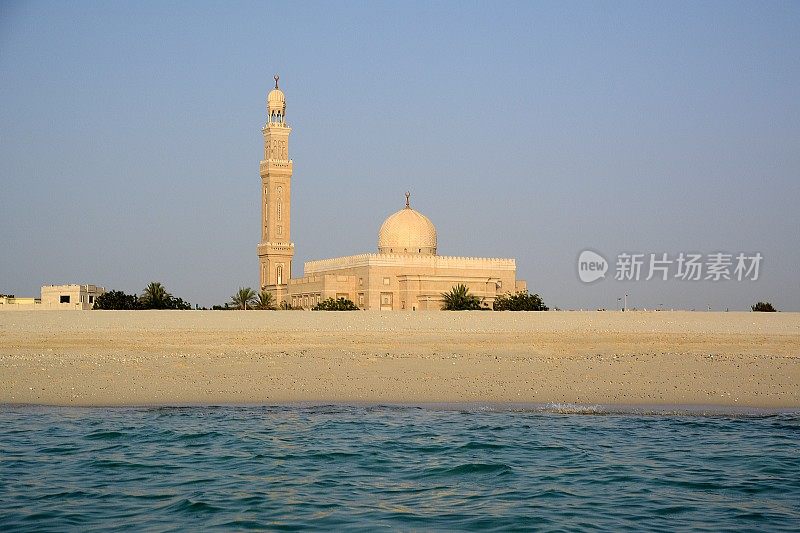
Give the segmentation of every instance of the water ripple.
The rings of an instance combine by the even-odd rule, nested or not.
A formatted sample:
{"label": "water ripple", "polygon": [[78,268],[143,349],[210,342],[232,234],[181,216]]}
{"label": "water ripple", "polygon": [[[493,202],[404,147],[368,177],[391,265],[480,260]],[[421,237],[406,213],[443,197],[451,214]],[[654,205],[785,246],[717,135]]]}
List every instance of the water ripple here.
{"label": "water ripple", "polygon": [[729,530],[794,531],[800,519],[800,415],[641,410],[615,411],[596,406],[558,405],[504,409],[491,406],[426,408],[394,406],[302,406],[82,409],[0,406],[0,530],[36,531],[145,529],[232,530],[379,529],[508,531],[521,529],[631,531],[654,530],[710,531]]}

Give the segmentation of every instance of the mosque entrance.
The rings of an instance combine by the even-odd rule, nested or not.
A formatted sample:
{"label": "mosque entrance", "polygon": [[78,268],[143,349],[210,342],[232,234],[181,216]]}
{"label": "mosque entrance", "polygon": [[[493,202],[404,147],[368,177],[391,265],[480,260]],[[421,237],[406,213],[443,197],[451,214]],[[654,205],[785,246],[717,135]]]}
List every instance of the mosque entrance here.
{"label": "mosque entrance", "polygon": [[393,310],[393,294],[390,292],[382,292],[380,302],[380,311],[389,310]]}

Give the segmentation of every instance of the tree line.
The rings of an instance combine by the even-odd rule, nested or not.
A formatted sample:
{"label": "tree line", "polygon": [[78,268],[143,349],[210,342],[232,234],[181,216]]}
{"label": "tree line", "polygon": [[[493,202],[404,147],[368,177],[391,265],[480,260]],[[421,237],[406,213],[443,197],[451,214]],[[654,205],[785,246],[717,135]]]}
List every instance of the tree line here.
{"label": "tree line", "polygon": [[[276,309],[274,295],[264,289],[257,294],[252,288],[246,287],[240,287],[238,291],[231,297],[231,305],[226,304],[226,309],[246,310],[251,309],[272,310]],[[312,310],[316,311],[321,310],[346,311],[359,310],[355,303],[346,298],[328,298],[315,305]],[[284,301],[277,307],[283,310],[296,310],[288,302]]]}
{"label": "tree line", "polygon": [[[115,290],[109,291],[97,297],[93,309],[106,310],[132,310],[165,309],[187,310],[192,308],[191,304],[178,297],[174,297],[160,282],[150,282],[140,295]],[[263,289],[258,293],[249,287],[240,287],[231,297],[230,302],[213,306],[212,310],[292,310],[291,304],[284,301],[278,306],[272,293]],[[538,294],[530,294],[525,290],[513,294],[509,293],[496,298],[493,304],[493,310],[528,311],[545,311],[549,309]],[[470,293],[465,284],[458,284],[450,292],[442,294],[443,301],[442,310],[474,310],[489,309],[478,296]],[[328,298],[315,305],[311,310],[334,311],[350,311],[359,310],[358,306],[348,298]]]}
{"label": "tree line", "polygon": [[[471,293],[465,284],[458,284],[448,292],[442,294],[442,310],[484,310],[507,311],[548,311],[549,308],[538,294],[531,294],[526,290],[503,294],[495,298],[491,308],[484,300]],[[107,310],[146,310],[150,309],[163,310],[169,309],[180,310],[192,309],[191,304],[178,297],[173,296],[160,282],[151,282],[144,289],[140,295],[114,290],[104,293],[95,299],[94,309]],[[274,295],[263,289],[258,293],[249,287],[240,287],[231,297],[230,302],[213,306],[212,310],[295,310],[286,300],[277,306]],[[327,298],[314,306],[311,310],[336,311],[360,310],[358,306],[348,298]],[[753,312],[774,312],[777,310],[768,302],[759,302],[750,307]]]}
{"label": "tree line", "polygon": [[174,297],[160,282],[152,282],[145,287],[141,294],[127,294],[122,291],[114,290],[103,293],[95,299],[94,309],[107,310],[134,310],[163,309],[186,310],[192,309],[191,304],[178,297]]}

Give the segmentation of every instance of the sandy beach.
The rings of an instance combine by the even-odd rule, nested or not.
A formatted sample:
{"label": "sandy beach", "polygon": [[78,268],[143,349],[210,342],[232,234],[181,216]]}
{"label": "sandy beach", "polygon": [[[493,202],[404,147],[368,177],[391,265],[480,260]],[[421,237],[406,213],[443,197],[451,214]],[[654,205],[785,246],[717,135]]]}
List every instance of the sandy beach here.
{"label": "sandy beach", "polygon": [[370,402],[387,403],[478,402],[749,406],[754,407],[800,407],[800,313],[604,312],[493,313],[481,312],[379,313],[375,312],[240,312],[166,311],[106,312],[38,311],[0,313],[0,403],[92,406],[312,402]]}

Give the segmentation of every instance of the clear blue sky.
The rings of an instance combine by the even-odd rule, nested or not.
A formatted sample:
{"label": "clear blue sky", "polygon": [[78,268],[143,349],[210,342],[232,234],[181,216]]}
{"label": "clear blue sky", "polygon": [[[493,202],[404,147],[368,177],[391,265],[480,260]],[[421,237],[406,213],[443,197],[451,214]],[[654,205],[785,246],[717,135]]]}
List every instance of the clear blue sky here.
{"label": "clear blue sky", "polygon": [[[202,306],[225,302],[238,286],[258,284],[259,174],[266,95],[277,71],[286,94],[294,163],[292,236],[296,246],[295,275],[305,260],[375,251],[380,222],[404,204],[404,192],[411,189],[413,206],[430,217],[438,228],[440,254],[517,258],[518,275],[549,304],[565,308],[613,308],[626,291],[633,307],[743,309],[762,298],[787,311],[800,307],[800,2],[371,2],[257,3],[235,2],[4,2],[0,11],[0,292],[36,296],[42,283],[80,282],[138,293],[151,280],[161,280],[174,294]],[[764,258],[758,282],[600,281],[588,286],[578,281],[576,259],[583,248],[596,249],[613,262],[618,252],[761,252]]]}

